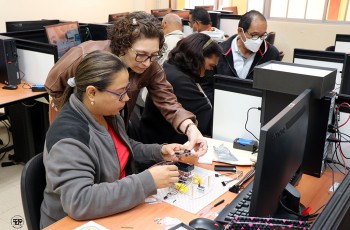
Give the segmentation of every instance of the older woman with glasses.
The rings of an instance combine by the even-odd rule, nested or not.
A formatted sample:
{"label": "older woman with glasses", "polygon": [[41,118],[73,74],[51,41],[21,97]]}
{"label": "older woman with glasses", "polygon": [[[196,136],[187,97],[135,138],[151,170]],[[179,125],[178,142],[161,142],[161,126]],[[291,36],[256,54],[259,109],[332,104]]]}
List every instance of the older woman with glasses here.
{"label": "older woman with glasses", "polygon": [[111,52],[121,58],[128,68],[131,84],[128,94],[130,98],[127,104],[127,108],[123,113],[126,125],[134,109],[141,88],[146,87],[154,103],[161,112],[162,115],[173,128],[179,133],[186,134],[189,141],[188,149],[194,149],[194,154],[200,156],[206,153],[207,149],[207,145],[205,140],[196,126],[197,122],[194,114],[184,109],[176,98],[162,68],[157,62],[164,50],[164,35],[159,20],[151,15],[144,12],[133,12],[121,18],[108,28],[108,40],[102,41],[88,41],[70,49],[55,65],[50,72],[46,81],[45,86],[52,99],[50,109],[51,121],[62,106],[62,93],[65,87],[68,78],[75,75],[76,67],[85,55],[95,50],[103,50]]}
{"label": "older woman with glasses", "polygon": [[130,89],[129,76],[126,65],[116,56],[109,52],[103,51],[94,51],[87,55],[78,65],[75,72],[75,77],[70,78],[62,99],[64,106],[48,130],[44,150],[44,161],[47,183],[41,208],[41,228],[45,227],[66,216],[79,220],[93,219],[107,216],[130,209],[143,202],[146,197],[156,193],[157,189],[167,187],[178,181],[179,174],[176,165],[156,165],[138,174],[135,163],[149,161],[161,162],[178,160],[174,151],[184,151],[185,147],[179,144],[168,144],[164,145],[139,143],[129,138],[126,133],[123,120],[119,115],[120,111],[129,100],[128,91]]}

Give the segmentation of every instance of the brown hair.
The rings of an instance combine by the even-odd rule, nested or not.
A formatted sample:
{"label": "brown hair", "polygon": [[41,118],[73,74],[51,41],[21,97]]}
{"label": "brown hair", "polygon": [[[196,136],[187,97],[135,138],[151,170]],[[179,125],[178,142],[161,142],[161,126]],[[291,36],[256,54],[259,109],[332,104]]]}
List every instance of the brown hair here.
{"label": "brown hair", "polygon": [[112,25],[107,28],[107,37],[111,42],[110,48],[115,55],[120,56],[125,55],[127,50],[132,47],[135,41],[141,38],[159,38],[159,54],[162,54],[164,51],[164,41],[165,43],[164,34],[161,25],[160,21],[152,15],[142,11],[137,11],[131,13],[124,17],[121,17]]}
{"label": "brown hair", "polygon": [[122,62],[120,58],[110,52],[97,50],[92,52],[84,57],[84,59],[78,64],[74,80],[75,82],[75,87],[67,86],[64,92],[63,96],[63,100],[59,107],[60,110],[69,99],[70,95],[74,92],[79,100],[83,101],[82,100],[87,87],[91,85],[96,87],[97,89],[101,90],[105,89],[111,84],[113,80],[112,76],[117,73],[123,70],[127,71],[127,66]]}

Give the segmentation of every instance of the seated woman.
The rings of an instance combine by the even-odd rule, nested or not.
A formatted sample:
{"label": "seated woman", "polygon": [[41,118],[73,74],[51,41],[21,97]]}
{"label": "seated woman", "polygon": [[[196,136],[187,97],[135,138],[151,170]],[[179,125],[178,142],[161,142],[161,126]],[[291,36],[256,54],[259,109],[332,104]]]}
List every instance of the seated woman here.
{"label": "seated woman", "polygon": [[[194,113],[198,122],[198,128],[203,135],[211,136],[213,109],[210,102],[199,84],[204,76],[206,70],[213,70],[217,63],[222,52],[221,47],[206,34],[199,33],[195,33],[179,41],[174,49],[170,52],[168,62],[165,62],[163,66],[168,80],[173,87],[173,91],[177,98],[179,103],[188,111]],[[140,129],[141,136],[144,143],[173,143],[171,142],[183,143],[187,141],[186,136],[177,132],[173,129],[171,124],[164,119],[159,110],[153,103],[151,98],[147,97],[144,110],[141,118]]]}
{"label": "seated woman", "polygon": [[160,145],[156,144],[143,144],[130,139],[126,133],[123,120],[119,113],[129,99],[128,92],[130,86],[127,66],[115,55],[106,51],[94,51],[86,56],[78,65],[75,77],[70,79],[63,96],[65,104],[61,111],[48,130],[44,150],[44,161],[47,183],[41,208],[41,227],[45,227],[68,215],[75,220],[84,220],[104,217],[130,209],[143,202],[146,197],[157,192],[157,188],[167,187],[178,181],[179,174],[175,165],[163,165],[155,166],[137,174],[135,163],[151,161],[176,160],[174,151],[185,150],[184,146],[177,144]]}

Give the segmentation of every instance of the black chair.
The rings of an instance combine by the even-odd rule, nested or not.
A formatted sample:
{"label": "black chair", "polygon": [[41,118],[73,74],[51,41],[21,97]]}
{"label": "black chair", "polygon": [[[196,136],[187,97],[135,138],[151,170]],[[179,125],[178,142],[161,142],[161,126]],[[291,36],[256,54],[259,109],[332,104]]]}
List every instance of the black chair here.
{"label": "black chair", "polygon": [[43,193],[46,185],[45,170],[43,162],[43,152],[36,155],[26,163],[23,169],[21,177],[21,189],[22,203],[24,211],[26,223],[29,230],[40,230],[40,207],[43,200]]}

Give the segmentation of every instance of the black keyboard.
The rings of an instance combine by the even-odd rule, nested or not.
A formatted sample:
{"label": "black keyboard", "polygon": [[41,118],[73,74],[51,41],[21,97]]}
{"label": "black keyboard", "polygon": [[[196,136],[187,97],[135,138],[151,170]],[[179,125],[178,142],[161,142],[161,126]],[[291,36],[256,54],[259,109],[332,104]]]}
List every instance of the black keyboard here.
{"label": "black keyboard", "polygon": [[235,214],[237,216],[249,216],[249,211],[252,192],[253,184],[253,179],[237,196],[236,198],[231,201],[231,203],[226,206],[219,214],[215,219],[215,221],[222,223],[227,223],[231,222],[234,218]]}

